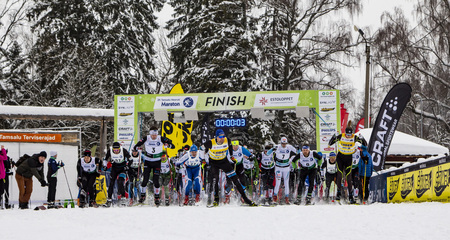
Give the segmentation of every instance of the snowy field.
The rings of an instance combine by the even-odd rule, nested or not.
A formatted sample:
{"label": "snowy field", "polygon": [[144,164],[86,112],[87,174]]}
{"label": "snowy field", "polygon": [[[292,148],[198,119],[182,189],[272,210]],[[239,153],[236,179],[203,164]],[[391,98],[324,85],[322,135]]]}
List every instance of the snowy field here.
{"label": "snowy field", "polygon": [[23,240],[58,239],[62,240],[101,239],[113,240],[118,239],[194,239],[198,240],[205,239],[268,239],[272,240],[281,239],[332,239],[336,240],[397,239],[419,240],[430,239],[450,239],[450,204],[436,203],[388,204],[378,203],[370,205],[319,205],[309,206],[243,207],[230,205],[215,208],[197,207],[180,207],[176,206],[155,208],[155,207],[65,209],[38,211],[13,209],[0,211],[1,240]]}

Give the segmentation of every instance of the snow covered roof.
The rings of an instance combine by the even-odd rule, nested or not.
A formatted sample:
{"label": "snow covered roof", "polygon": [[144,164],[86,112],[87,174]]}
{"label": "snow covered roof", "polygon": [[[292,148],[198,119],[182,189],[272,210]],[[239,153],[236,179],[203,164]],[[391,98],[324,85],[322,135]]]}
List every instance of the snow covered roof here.
{"label": "snow covered roof", "polygon": [[[445,147],[427,140],[416,137],[399,131],[395,131],[391,145],[388,152],[388,155],[426,155],[449,154],[449,149]],[[372,127],[367,129],[363,129],[358,132],[369,142],[372,131]]]}
{"label": "snow covered roof", "polygon": [[88,121],[101,120],[114,121],[114,109],[105,109],[83,108],[48,107],[22,106],[10,106],[0,105],[0,118],[32,119],[37,120],[83,120]]}

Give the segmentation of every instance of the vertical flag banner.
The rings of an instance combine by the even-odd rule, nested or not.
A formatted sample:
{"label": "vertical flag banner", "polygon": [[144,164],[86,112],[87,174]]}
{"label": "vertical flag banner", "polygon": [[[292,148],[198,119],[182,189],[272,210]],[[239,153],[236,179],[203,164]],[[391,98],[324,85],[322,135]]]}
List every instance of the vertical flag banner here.
{"label": "vertical flag banner", "polygon": [[135,96],[130,95],[128,96],[115,96],[115,131],[114,130],[115,137],[115,141],[120,142],[122,146],[128,150],[135,140],[134,136],[137,129],[137,125],[138,119],[135,105],[136,101]]}
{"label": "vertical flag banner", "polygon": [[[162,121],[162,131],[161,135],[170,139],[175,146],[175,149],[166,149],[169,157],[173,157],[177,155],[178,150],[182,148],[185,144],[186,145],[192,146],[191,134],[193,126],[193,121],[188,121],[184,123],[174,123],[174,114],[169,112],[169,121]],[[177,84],[171,89],[170,94],[180,94],[185,93],[181,86],[181,84]]]}
{"label": "vertical flag banner", "polygon": [[400,118],[406,106],[410,99],[412,90],[409,84],[405,83],[398,83],[387,94],[382,104],[373,127],[372,134],[369,143],[369,153],[372,155],[375,172],[384,169],[385,159],[391,143],[392,139]]}
{"label": "vertical flag banner", "polygon": [[332,136],[339,131],[341,124],[341,120],[340,122],[341,115],[339,97],[339,91],[335,90],[328,90],[322,91],[321,89],[318,93],[318,103],[317,105],[318,109],[316,119],[316,136],[318,136],[316,141],[317,143],[317,150],[326,153],[333,151],[336,151],[335,146],[328,146],[328,143]]}

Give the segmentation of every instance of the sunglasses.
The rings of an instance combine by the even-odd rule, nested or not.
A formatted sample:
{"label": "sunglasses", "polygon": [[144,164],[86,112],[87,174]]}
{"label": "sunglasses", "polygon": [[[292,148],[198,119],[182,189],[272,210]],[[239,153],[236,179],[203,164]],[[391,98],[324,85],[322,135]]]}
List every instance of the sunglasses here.
{"label": "sunglasses", "polygon": [[221,135],[217,137],[220,139],[225,138],[225,135]]}

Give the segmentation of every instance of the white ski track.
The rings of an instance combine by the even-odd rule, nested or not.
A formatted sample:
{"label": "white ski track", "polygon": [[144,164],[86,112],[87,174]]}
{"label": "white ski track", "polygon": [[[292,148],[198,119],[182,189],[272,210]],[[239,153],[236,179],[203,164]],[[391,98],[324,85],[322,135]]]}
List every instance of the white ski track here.
{"label": "white ski track", "polygon": [[[363,205],[342,205],[318,204],[309,206],[285,205],[279,205],[275,207],[241,207],[237,204],[221,205],[217,207],[207,208],[205,204],[197,207],[180,207],[175,205],[164,207],[144,206],[140,207],[84,208],[63,208],[56,211],[32,211],[37,205],[32,205],[30,210],[0,211],[0,226],[6,231],[2,231],[2,239],[27,240],[33,239],[40,240],[55,240],[106,239],[110,240],[137,239],[194,239],[198,240],[209,239],[242,239],[246,240],[255,239],[307,239],[384,240],[405,239],[412,240],[435,239],[447,239],[450,234],[450,219],[447,215],[450,211],[450,204],[438,203],[428,203],[377,204]],[[313,224],[308,224],[307,229],[303,225],[306,221]]]}

